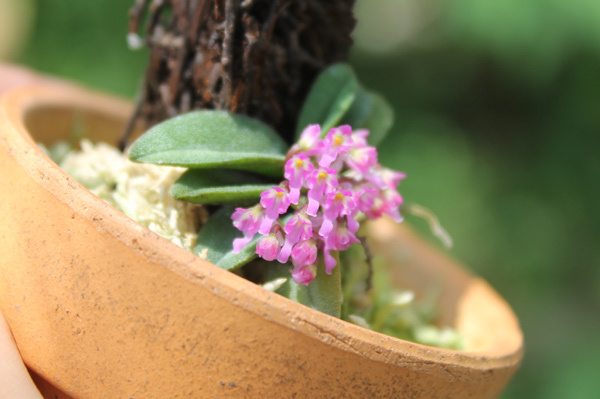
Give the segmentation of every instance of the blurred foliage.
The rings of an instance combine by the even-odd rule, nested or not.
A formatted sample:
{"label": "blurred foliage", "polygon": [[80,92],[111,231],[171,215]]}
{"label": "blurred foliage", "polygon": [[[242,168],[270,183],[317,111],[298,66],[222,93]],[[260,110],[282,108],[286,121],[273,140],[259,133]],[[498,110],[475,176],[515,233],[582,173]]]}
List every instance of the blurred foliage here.
{"label": "blurred foliage", "polygon": [[0,60],[13,58],[17,56],[24,46],[28,39],[28,35],[31,29],[31,24],[34,18],[34,0],[0,0]]}
{"label": "blurred foliage", "polygon": [[[400,190],[407,199],[434,210],[455,240],[453,254],[491,282],[517,311],[525,333],[526,351],[524,363],[503,398],[592,398],[599,392],[600,345],[597,338],[600,327],[600,208],[595,204],[600,196],[600,2],[596,0],[357,0],[356,46],[352,61],[363,83],[386,96],[396,110],[396,123],[392,135],[381,145],[381,162],[409,173]],[[72,79],[102,90],[133,97],[144,68],[146,53],[128,51],[125,39],[129,1],[37,0],[37,20],[19,61],[39,70]],[[424,222],[408,217],[408,221],[427,234]]]}
{"label": "blurred foliage", "polygon": [[28,45],[24,48],[18,61],[40,71],[78,81],[87,86],[100,89],[133,98],[140,83],[144,72],[147,56],[145,51],[132,52],[127,48],[126,37],[128,22],[128,11],[134,1],[120,0],[80,1],[76,0],[35,0],[36,8],[36,16]]}
{"label": "blurred foliage", "polygon": [[[592,375],[600,366],[598,335],[600,324],[600,210],[595,206],[600,190],[600,2],[593,0],[560,1],[556,0],[488,0],[375,1],[358,3],[359,33],[362,20],[377,21],[379,13],[396,12],[400,20],[413,20],[411,32],[391,25],[366,34],[377,45],[374,51],[367,40],[358,38],[353,60],[359,76],[371,87],[380,90],[395,106],[397,121],[392,135],[381,147],[381,160],[390,166],[406,171],[409,176],[401,187],[404,197],[433,209],[455,240],[454,255],[489,280],[517,311],[527,340],[524,364],[506,391],[504,398],[588,398],[598,396],[600,381]],[[426,226],[418,220],[413,223],[426,234]]]}

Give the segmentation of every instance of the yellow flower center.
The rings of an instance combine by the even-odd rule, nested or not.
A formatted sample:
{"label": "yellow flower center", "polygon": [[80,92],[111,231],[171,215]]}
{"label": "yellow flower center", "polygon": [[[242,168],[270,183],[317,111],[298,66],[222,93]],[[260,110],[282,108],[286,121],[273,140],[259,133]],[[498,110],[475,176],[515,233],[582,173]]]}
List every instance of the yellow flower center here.
{"label": "yellow flower center", "polygon": [[300,159],[296,159],[295,165],[297,169],[299,169],[303,166],[304,162],[304,161]]}
{"label": "yellow flower center", "polygon": [[327,173],[323,171],[321,171],[320,173],[319,171],[318,178],[319,182],[320,182],[327,177]]}
{"label": "yellow flower center", "polygon": [[336,147],[342,144],[343,140],[342,136],[336,135],[333,140],[333,146]]}

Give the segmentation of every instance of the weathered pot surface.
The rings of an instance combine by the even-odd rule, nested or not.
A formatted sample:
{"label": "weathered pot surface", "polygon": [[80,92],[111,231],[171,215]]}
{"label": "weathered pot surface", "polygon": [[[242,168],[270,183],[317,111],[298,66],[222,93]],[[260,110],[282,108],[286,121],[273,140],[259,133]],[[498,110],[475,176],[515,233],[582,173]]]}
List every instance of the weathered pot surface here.
{"label": "weathered pot surface", "polygon": [[435,280],[444,282],[440,302],[441,322],[455,326],[465,335],[468,351],[443,350],[388,337],[325,315],[272,293],[191,254],[146,229],[97,198],[61,170],[38,149],[35,140],[48,144],[67,137],[74,122],[84,127],[88,138],[114,143],[132,109],[126,102],[66,85],[62,87],[31,87],[8,92],[0,101],[0,184],[4,193],[0,202],[0,235],[5,251],[0,260],[0,303],[24,359],[45,397],[62,398],[272,397],[327,398],[497,398],[517,368],[522,356],[522,335],[513,311],[486,282],[473,276],[414,236],[409,230],[384,221],[370,225],[371,233],[379,239],[372,246],[394,264],[397,281],[418,291]]}

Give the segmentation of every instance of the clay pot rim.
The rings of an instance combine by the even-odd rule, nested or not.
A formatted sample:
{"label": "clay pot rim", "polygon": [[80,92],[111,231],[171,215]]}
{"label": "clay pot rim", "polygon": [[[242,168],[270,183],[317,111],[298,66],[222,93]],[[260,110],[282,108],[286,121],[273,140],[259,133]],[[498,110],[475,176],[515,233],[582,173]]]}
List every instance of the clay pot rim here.
{"label": "clay pot rim", "polygon": [[[268,320],[344,350],[381,362],[416,370],[423,371],[423,361],[427,366],[427,373],[450,379],[463,376],[467,377],[472,370],[510,369],[518,365],[522,357],[523,338],[516,317],[508,305],[487,284],[484,289],[489,290],[492,297],[496,297],[510,325],[505,328],[511,336],[510,344],[500,343],[500,348],[472,351],[458,351],[437,348],[402,340],[372,331],[316,311],[269,291],[198,257],[153,233],[144,235],[140,234],[145,228],[109,205],[82,186],[69,176],[44,154],[29,134],[25,121],[27,114],[33,110],[45,107],[65,107],[91,111],[95,113],[118,115],[126,119],[132,110],[131,103],[110,96],[93,93],[69,84],[43,84],[15,89],[4,94],[0,99],[0,125],[5,133],[1,140],[10,140],[13,146],[20,149],[18,153],[10,154],[39,185],[65,203],[72,198],[73,190],[77,190],[85,206],[74,208],[74,212],[93,222],[97,229],[113,236],[118,242],[142,254],[159,267],[164,267],[193,283],[208,288],[215,294],[246,310],[261,316]],[[136,238],[133,242],[126,241],[124,231],[134,234]]]}

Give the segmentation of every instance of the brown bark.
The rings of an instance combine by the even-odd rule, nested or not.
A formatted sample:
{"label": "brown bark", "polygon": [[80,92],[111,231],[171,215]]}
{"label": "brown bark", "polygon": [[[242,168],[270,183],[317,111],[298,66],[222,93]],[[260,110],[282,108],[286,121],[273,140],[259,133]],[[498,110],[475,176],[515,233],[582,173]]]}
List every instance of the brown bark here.
{"label": "brown bark", "polygon": [[137,111],[132,121],[140,121],[148,127],[162,120],[193,109],[225,109],[257,118],[270,125],[289,141],[292,136],[301,105],[313,80],[322,69],[333,63],[346,60],[351,43],[350,34],[355,24],[351,9],[355,0],[136,0],[130,14],[130,32],[144,36],[144,42],[150,47],[150,60],[141,91]]}

